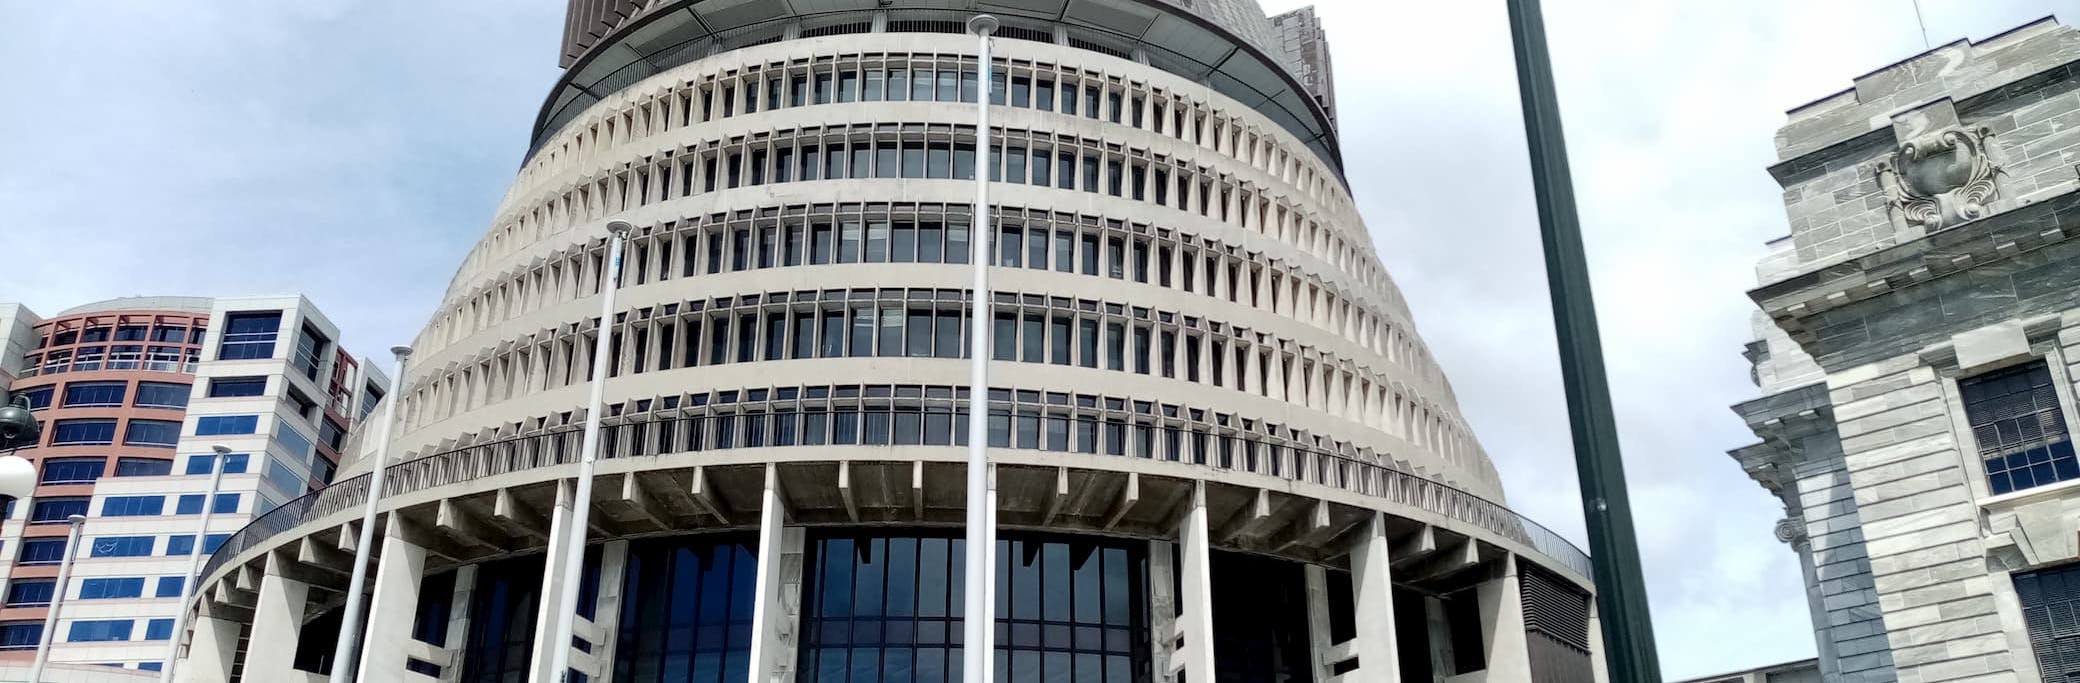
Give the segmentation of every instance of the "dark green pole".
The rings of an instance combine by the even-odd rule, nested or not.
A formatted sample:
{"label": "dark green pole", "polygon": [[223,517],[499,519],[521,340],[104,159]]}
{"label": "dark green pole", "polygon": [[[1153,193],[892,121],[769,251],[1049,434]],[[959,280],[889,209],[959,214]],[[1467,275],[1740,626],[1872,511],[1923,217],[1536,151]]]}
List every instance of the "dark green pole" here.
{"label": "dark green pole", "polygon": [[1606,665],[1611,682],[1660,683],[1661,679],[1606,374],[1549,53],[1539,0],[1507,0],[1526,133],[1573,443],[1591,552]]}

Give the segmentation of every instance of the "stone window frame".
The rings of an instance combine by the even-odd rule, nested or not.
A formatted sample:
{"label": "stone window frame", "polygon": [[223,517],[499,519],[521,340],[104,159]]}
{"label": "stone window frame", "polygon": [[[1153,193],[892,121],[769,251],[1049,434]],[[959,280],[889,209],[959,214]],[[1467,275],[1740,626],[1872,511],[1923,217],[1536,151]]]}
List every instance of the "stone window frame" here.
{"label": "stone window frame", "polygon": [[2080,493],[2080,478],[1996,495],[1991,492],[1983,458],[1979,456],[1979,446],[1964,407],[1959,381],[2035,362],[2044,362],[2052,376],[2052,384],[2068,427],[2069,437],[2080,445],[2080,433],[2073,433],[2074,426],[2080,425],[2080,401],[2066,356],[2056,339],[2056,330],[2044,335],[2031,334],[2030,353],[1978,368],[1970,376],[1964,375],[1953,355],[1933,367],[1939,376],[1941,397],[1944,403],[1956,452],[1965,473],[1972,503],[1983,510],[1991,506],[2005,506],[2065,492]]}

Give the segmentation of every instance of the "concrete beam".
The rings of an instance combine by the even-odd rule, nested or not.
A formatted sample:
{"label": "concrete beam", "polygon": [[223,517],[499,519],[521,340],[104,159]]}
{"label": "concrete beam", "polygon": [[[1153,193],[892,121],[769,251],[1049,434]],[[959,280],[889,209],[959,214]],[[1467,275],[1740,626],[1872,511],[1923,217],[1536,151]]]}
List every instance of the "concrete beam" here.
{"label": "concrete beam", "polygon": [[435,529],[459,542],[498,551],[510,545],[506,536],[494,530],[480,520],[477,515],[464,509],[452,499],[443,499],[438,505],[435,524]]}
{"label": "concrete beam", "polygon": [[1252,503],[1228,517],[1217,529],[1213,535],[1215,542],[1225,545],[1232,544],[1235,539],[1245,536],[1254,536],[1260,534],[1263,526],[1272,518],[1272,509],[1269,499],[1269,492],[1264,489],[1257,489]]}
{"label": "concrete beam", "polygon": [[653,502],[647,491],[640,485],[637,473],[631,472],[623,475],[619,486],[600,500],[601,506],[608,515],[622,522],[634,521],[647,524],[658,530],[670,530],[674,526]]}
{"label": "concrete beam", "polygon": [[1042,526],[1050,526],[1070,499],[1070,489],[1068,467],[1058,467],[1054,494],[1049,501],[1043,519]]}
{"label": "concrete beam", "polygon": [[724,525],[731,524],[729,517],[724,511],[726,509],[723,503],[715,494],[714,487],[707,477],[704,466],[696,466],[693,472],[689,495],[698,507]]}
{"label": "concrete beam", "polygon": [[[387,536],[394,536],[431,554],[459,564],[467,563],[495,551],[478,549],[455,542],[425,523],[407,518],[402,510],[392,510],[386,518],[389,528]],[[386,539],[384,544],[386,553],[393,547]]]}
{"label": "concrete beam", "polygon": [[1277,533],[1269,540],[1274,552],[1283,552],[1297,545],[1317,545],[1335,534],[1329,507],[1327,501],[1314,501],[1310,510],[1291,525]]}
{"label": "concrete beam", "polygon": [[550,535],[551,527],[548,518],[519,500],[510,488],[501,488],[495,493],[492,517],[489,521],[514,536],[525,536],[540,541],[546,541]]}
{"label": "concrete beam", "polygon": [[1410,565],[1416,561],[1427,557],[1437,551],[1438,547],[1434,528],[1426,524],[1421,527],[1417,533],[1393,544],[1390,551],[1392,565],[1396,570]]}
{"label": "concrete beam", "polygon": [[917,520],[922,521],[925,516],[925,504],[926,498],[924,461],[913,461],[911,486],[913,513]]}
{"label": "concrete beam", "polygon": [[299,540],[295,559],[300,563],[314,568],[332,572],[339,576],[346,576],[351,570],[353,557],[351,553],[347,553],[321,543],[308,536]]}
{"label": "concrete beam", "polygon": [[1416,583],[1437,580],[1473,568],[1479,564],[1478,542],[1470,537],[1449,545],[1446,549],[1410,567],[1403,581],[1409,583]]}
{"label": "concrete beam", "polygon": [[837,487],[838,493],[850,521],[855,524],[860,522],[859,511],[851,478],[851,464],[847,461],[841,461],[837,463],[838,468]]}
{"label": "concrete beam", "polygon": [[[1138,473],[1129,473],[1126,484],[1119,499],[1105,521],[1102,529],[1111,530],[1139,503],[1140,497]],[[1203,499],[1203,491],[1196,495]]]}

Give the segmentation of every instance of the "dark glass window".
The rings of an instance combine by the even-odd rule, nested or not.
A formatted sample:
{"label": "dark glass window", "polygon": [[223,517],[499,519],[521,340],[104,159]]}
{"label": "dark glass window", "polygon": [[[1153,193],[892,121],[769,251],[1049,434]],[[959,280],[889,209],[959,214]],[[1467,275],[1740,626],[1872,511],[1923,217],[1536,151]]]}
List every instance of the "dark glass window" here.
{"label": "dark glass window", "polygon": [[2080,477],[2080,468],[2048,367],[2043,360],[1958,381],[1967,417],[1984,463],[1991,493],[1998,495]]}
{"label": "dark glass window", "polygon": [[281,315],[279,311],[228,313],[218,358],[224,360],[251,359],[264,359],[272,357],[281,324]]}
{"label": "dark glass window", "polygon": [[205,416],[198,419],[196,434],[200,436],[252,434],[257,431],[258,415],[237,415],[235,416]]}
{"label": "dark glass window", "polygon": [[17,579],[10,582],[5,598],[5,604],[10,607],[25,606],[40,606],[49,604],[54,596],[55,579]]}
{"label": "dark glass window", "polygon": [[90,556],[95,557],[134,557],[150,555],[156,538],[152,536],[118,536],[116,537],[98,537],[90,541]]}
{"label": "dark glass window", "polygon": [[[194,535],[170,535],[165,553],[168,556],[186,556],[194,553]],[[207,535],[202,553],[213,553],[229,538],[230,534],[226,533],[217,533]],[[145,554],[149,553],[148,545]]]}
{"label": "dark glass window", "polygon": [[106,599],[137,598],[143,595],[144,581],[142,577],[100,577],[82,579],[78,598],[83,599]]}
{"label": "dark glass window", "polygon": [[[185,472],[187,474],[210,474],[214,466],[215,454],[203,454],[190,456]],[[233,453],[225,456],[224,473],[229,474],[243,473],[247,471],[248,459],[248,454]]]}
{"label": "dark glass window", "polygon": [[135,458],[126,457],[118,459],[115,475],[119,477],[136,476],[163,476],[171,473],[172,461],[167,459],[147,458]]}
{"label": "dark glass window", "polygon": [[124,619],[122,620],[81,620],[72,622],[67,637],[67,642],[103,642],[126,641],[131,639],[134,620]]}
{"label": "dark glass window", "polygon": [[53,427],[50,444],[57,445],[111,444],[114,440],[116,420],[112,419],[75,419],[73,420],[58,420]]}
{"label": "dark glass window", "polygon": [[135,404],[141,407],[174,408],[186,408],[190,394],[190,385],[183,384],[152,382],[139,382]]}
{"label": "dark glass window", "polygon": [[44,625],[39,621],[17,621],[0,623],[0,650],[33,650],[39,645]]}
{"label": "dark glass window", "polygon": [[65,523],[71,515],[87,515],[90,497],[50,497],[36,500],[31,510],[30,523]]}
{"label": "dark glass window", "polygon": [[[240,502],[241,494],[237,493],[218,493],[215,497],[211,512],[218,514],[236,513]],[[176,505],[176,515],[201,514],[204,494],[185,494],[178,497]]]}
{"label": "dark glass window", "polygon": [[14,395],[27,397],[30,410],[39,410],[49,407],[54,391],[54,387],[44,386],[19,391]]}
{"label": "dark glass window", "polygon": [[86,382],[69,384],[65,387],[63,407],[103,406],[122,406],[127,392],[127,382]]}
{"label": "dark glass window", "polygon": [[211,379],[207,395],[212,398],[225,397],[240,397],[259,396],[264,393],[266,385],[266,377],[224,377]]}
{"label": "dark glass window", "polygon": [[[614,664],[616,680],[715,683],[744,680],[748,676],[752,613],[756,595],[754,588],[757,561],[751,539],[735,537],[689,536],[632,542],[630,546],[625,577],[625,591]],[[519,616],[532,619],[532,612]]]}
{"label": "dark glass window", "polygon": [[182,423],[175,421],[143,420],[131,419],[126,429],[124,444],[130,446],[163,447],[171,448],[177,444]]}
{"label": "dark glass window", "polygon": [[136,516],[155,516],[163,513],[165,498],[162,494],[151,496],[111,496],[104,499],[101,515],[105,517]]}
{"label": "dark glass window", "polygon": [[105,473],[106,459],[99,457],[86,458],[58,458],[48,459],[43,462],[42,474],[40,479],[41,483],[83,483],[95,481]]}
{"label": "dark glass window", "polygon": [[535,626],[534,621],[544,568],[543,555],[479,564],[472,601],[467,641],[462,658],[463,674],[460,680],[469,683],[501,683],[525,679],[530,668]]}
{"label": "dark glass window", "polygon": [[21,543],[21,556],[19,561],[20,565],[51,565],[61,563],[65,554],[66,538],[49,538],[27,539]]}
{"label": "dark glass window", "polygon": [[1216,551],[1211,556],[1210,571],[1214,586],[1250,586],[1248,591],[1214,591],[1212,607],[1215,635],[1216,667],[1223,681],[1307,681],[1312,679],[1305,582],[1302,564],[1270,558]]}

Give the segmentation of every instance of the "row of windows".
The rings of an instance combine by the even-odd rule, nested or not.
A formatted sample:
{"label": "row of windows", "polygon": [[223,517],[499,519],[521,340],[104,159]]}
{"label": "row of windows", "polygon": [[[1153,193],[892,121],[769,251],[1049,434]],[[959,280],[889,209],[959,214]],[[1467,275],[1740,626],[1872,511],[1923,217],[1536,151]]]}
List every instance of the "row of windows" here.
{"label": "row of windows", "polygon": [[57,349],[25,356],[22,377],[75,372],[114,370],[140,370],[156,372],[173,372],[193,374],[199,358],[199,350],[194,347],[151,345],[118,345],[107,346],[83,346],[67,349]]}
{"label": "row of windows", "polygon": [[[135,620],[124,619],[122,620],[78,620],[71,622],[67,637],[67,642],[109,642],[128,641],[132,639]],[[171,638],[174,620],[170,618],[147,620],[143,640],[148,641],[163,641]]]}
{"label": "row of windows", "polygon": [[[81,580],[78,599],[119,599],[144,597],[147,579],[143,577],[118,577],[114,578],[89,578]],[[55,595],[56,579],[22,579],[9,580],[4,606],[11,607],[40,606],[49,604]],[[157,598],[180,597],[185,579],[180,576],[161,576],[154,581],[151,597]]]}
{"label": "row of windows", "polygon": [[[52,426],[48,446],[109,445],[114,444],[118,420],[113,418],[57,419]],[[124,431],[123,444],[127,446],[172,448],[176,445],[180,436],[181,422],[160,420],[128,419]]]}
{"label": "row of windows", "polygon": [[[70,457],[43,459],[40,483],[51,484],[69,484],[90,483],[104,476],[107,464],[107,457]],[[164,459],[123,457],[117,459],[115,476],[160,476],[170,474],[172,462]]]}
{"label": "row of windows", "polygon": [[204,320],[197,319],[193,328],[184,323],[160,323],[156,325],[124,324],[113,326],[99,325],[77,329],[64,329],[45,336],[39,336],[34,348],[40,349],[48,347],[114,341],[146,341],[176,343],[200,344],[205,333]]}
{"label": "row of windows", "polygon": [[[1233,389],[1342,415],[1431,449],[1458,463],[1478,449],[1460,425],[1440,411],[1408,399],[1400,387],[1327,356],[1287,350],[1275,340],[1196,318],[1127,305],[1001,294],[992,335],[996,360],[1078,366],[1159,376]],[[630,323],[614,333],[610,370],[613,375],[726,363],[836,357],[893,356],[957,358],[965,355],[964,313],[958,290],[913,290],[908,300],[855,302],[845,291],[800,292],[791,297],[734,297],[686,306],[699,312]],[[454,373],[421,390],[406,417],[415,425],[529,393],[589,380],[590,339],[572,335],[537,346],[526,346]]]}
{"label": "row of windows", "polygon": [[[111,536],[94,538],[88,542],[89,557],[150,557],[157,545],[155,536]],[[64,537],[23,539],[17,564],[26,566],[59,564],[64,560],[66,541]],[[188,556],[194,552],[194,535],[170,535],[163,554],[167,556]],[[212,553],[229,537],[230,533],[216,533],[207,535],[203,553]]]}
{"label": "row of windows", "polygon": [[[148,495],[144,496],[112,496],[104,498],[101,515],[105,517],[128,516],[154,516],[163,514],[165,495]],[[202,513],[204,494],[184,494],[177,496],[174,514],[185,515]],[[217,493],[212,506],[212,513],[237,513],[241,493]]]}
{"label": "row of windows", "polygon": [[[124,405],[131,384],[119,381],[109,382],[97,381],[93,382],[75,382],[64,385],[62,407],[119,407]],[[135,407],[183,409],[188,405],[189,384],[153,382],[138,382]],[[32,411],[50,407],[57,386],[45,386],[22,390],[17,393],[27,397]]]}

